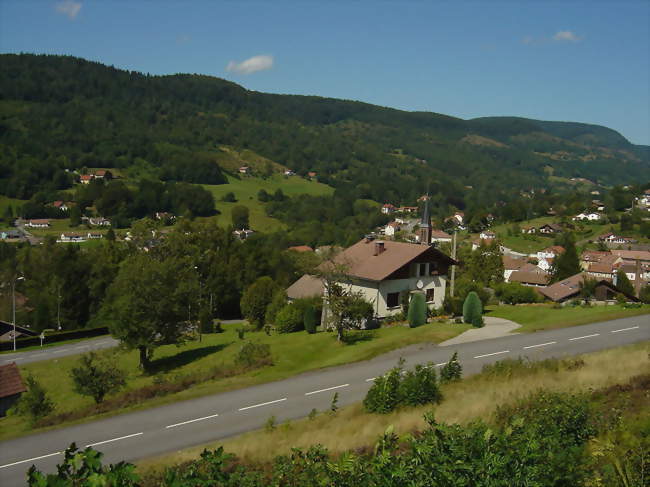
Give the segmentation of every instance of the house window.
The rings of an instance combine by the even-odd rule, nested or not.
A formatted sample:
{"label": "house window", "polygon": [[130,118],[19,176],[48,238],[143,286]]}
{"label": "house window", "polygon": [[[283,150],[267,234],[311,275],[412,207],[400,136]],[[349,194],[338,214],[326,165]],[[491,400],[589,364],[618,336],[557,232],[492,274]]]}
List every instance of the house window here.
{"label": "house window", "polygon": [[387,301],[387,307],[390,308],[398,307],[399,305],[399,297],[400,293],[398,292],[394,292],[396,293],[388,293],[386,303]]}
{"label": "house window", "polygon": [[427,264],[425,263],[420,263],[418,266],[418,275],[419,277],[426,276],[427,274]]}
{"label": "house window", "polygon": [[426,290],[426,301],[429,302],[433,302],[434,300],[435,293],[435,289],[433,288]]}

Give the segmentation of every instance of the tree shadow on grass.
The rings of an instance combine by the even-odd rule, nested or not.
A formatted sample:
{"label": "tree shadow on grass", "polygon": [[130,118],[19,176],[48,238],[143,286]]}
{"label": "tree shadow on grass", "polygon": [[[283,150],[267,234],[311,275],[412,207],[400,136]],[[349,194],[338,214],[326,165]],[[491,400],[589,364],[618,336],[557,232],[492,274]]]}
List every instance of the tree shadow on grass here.
{"label": "tree shadow on grass", "polygon": [[188,350],[169,356],[153,360],[150,369],[150,374],[154,374],[162,372],[168,372],[172,370],[183,366],[224,349],[233,343],[233,342],[221,344]]}
{"label": "tree shadow on grass", "polygon": [[347,345],[353,345],[359,343],[365,342],[374,339],[376,335],[374,331],[368,330],[359,330],[361,331],[346,332],[343,339],[343,343]]}

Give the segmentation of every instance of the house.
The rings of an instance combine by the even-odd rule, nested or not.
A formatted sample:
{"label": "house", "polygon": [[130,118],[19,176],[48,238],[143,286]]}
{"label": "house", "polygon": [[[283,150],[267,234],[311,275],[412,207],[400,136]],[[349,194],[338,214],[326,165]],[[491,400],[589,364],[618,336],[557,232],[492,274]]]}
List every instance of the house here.
{"label": "house", "polygon": [[103,178],[109,179],[110,177],[110,172],[108,172],[105,170],[98,170],[94,172],[94,177],[97,179],[105,179]]}
{"label": "house", "polygon": [[240,166],[238,170],[240,174],[250,174],[250,167],[246,166]]}
{"label": "house", "polygon": [[89,225],[94,226],[109,226],[111,225],[110,220],[107,219],[102,217],[97,217],[99,218],[89,218],[88,221]]}
{"label": "house", "polygon": [[82,234],[78,233],[73,233],[67,232],[69,233],[62,233],[57,241],[57,242],[62,243],[64,243],[77,242],[77,243],[86,241],[86,236]]}
{"label": "house", "polygon": [[404,213],[417,213],[419,209],[416,205],[415,207],[409,206],[404,206],[397,208],[397,210],[396,211]]}
{"label": "house", "polygon": [[598,240],[605,243],[614,244],[626,244],[635,243],[637,240],[627,237],[619,236],[612,233],[606,233],[598,237]]}
{"label": "house", "polygon": [[521,233],[526,234],[533,234],[537,233],[537,228],[533,226],[523,226],[525,227],[521,227]]}
{"label": "house", "polygon": [[317,177],[317,173],[312,171],[311,171],[307,173],[308,177],[311,179],[313,179]]}
{"label": "house", "polygon": [[101,239],[104,237],[103,234],[95,232],[89,232],[87,235],[87,239],[92,240],[97,239]]}
{"label": "house", "polygon": [[[564,302],[570,299],[579,297],[584,279],[589,277],[584,273],[579,273],[575,275],[544,288],[540,288],[539,291],[543,296],[555,302]],[[622,294],[630,301],[639,302],[637,297],[624,293],[613,284],[605,279],[597,282],[594,293],[597,300],[602,301],[614,299],[618,294]]]}
{"label": "house", "polygon": [[395,237],[394,236],[397,232],[401,230],[400,224],[395,221],[391,221],[393,222],[388,223],[384,229],[384,234],[387,236]]}
{"label": "house", "polygon": [[535,270],[519,270],[515,271],[510,274],[508,282],[516,282],[526,286],[541,287],[547,286],[551,278],[550,274],[539,269]]}
{"label": "house", "polygon": [[637,259],[643,263],[650,263],[650,251],[634,250],[612,250],[611,254],[622,259],[623,261],[628,262],[635,262]]}
{"label": "house", "polygon": [[288,250],[302,253],[305,252],[312,252],[314,251],[312,247],[305,245],[302,245],[298,246],[293,246],[288,248]]}
{"label": "house", "polygon": [[[14,331],[14,324],[0,319],[0,342],[6,342],[13,341]],[[16,334],[16,338],[29,337],[38,335],[38,333],[26,327],[17,325],[15,326]],[[16,299],[17,305],[24,306],[27,301],[26,297],[20,293],[16,293]]]}
{"label": "house", "polygon": [[53,207],[58,209],[61,211],[67,211],[69,210],[69,206],[64,202],[59,200],[58,201],[54,201],[52,204]]}
{"label": "house", "polygon": [[292,170],[288,169],[283,172],[284,176],[291,176],[295,175],[295,172]]}
{"label": "house", "polygon": [[305,274],[285,290],[289,301],[317,296],[322,296],[324,292],[324,286],[322,280],[314,276]]}
{"label": "house", "polygon": [[176,218],[174,214],[167,212],[156,212],[154,216],[155,216],[155,219],[165,221],[174,221]]}
{"label": "house", "polygon": [[451,243],[452,241],[452,236],[442,230],[432,229],[431,232],[431,242],[434,243]]}
{"label": "house", "polygon": [[[412,294],[418,292],[424,294],[427,304],[431,308],[441,308],[444,298],[449,266],[456,262],[432,246],[391,241],[381,241],[370,238],[365,238],[340,253],[331,261],[322,265],[325,270],[334,263],[346,267],[346,279],[340,285],[354,292],[360,292],[363,297],[374,306],[375,318],[382,318],[400,312],[403,299],[409,299]],[[322,283],[312,276],[304,276],[287,289],[287,295],[293,299],[318,291],[325,292]]]}
{"label": "house", "polygon": [[551,246],[545,249],[538,251],[536,255],[538,260],[547,259],[553,259],[565,251],[564,247],[555,245],[557,246]]}
{"label": "house", "polygon": [[608,252],[588,251],[584,251],[581,257],[581,266],[589,277],[600,279],[604,279],[611,280],[616,272],[618,264],[622,261],[620,258]]}
{"label": "house", "polygon": [[496,234],[490,231],[483,231],[479,234],[479,238],[482,240],[491,240],[496,239]]}
{"label": "house", "polygon": [[396,211],[396,207],[393,205],[389,203],[387,203],[383,205],[381,209],[381,213],[386,214],[391,214]]}
{"label": "house", "polygon": [[24,239],[25,237],[24,233],[20,230],[16,230],[12,229],[10,230],[6,230],[0,231],[0,240],[17,240]]}
{"label": "house", "polygon": [[601,215],[597,213],[593,212],[583,212],[571,218],[575,221],[585,221],[583,220],[592,221],[598,221],[601,219]]}
{"label": "house", "polygon": [[83,184],[89,184],[94,177],[93,175],[81,175],[80,178],[80,183]]}
{"label": "house", "polygon": [[[650,279],[650,264],[641,264],[639,261],[638,268],[636,264],[627,263],[623,263],[618,266],[617,272],[620,270],[623,271],[628,279],[637,290],[647,284]],[[612,279],[615,285],[617,282],[617,273],[613,273]]]}
{"label": "house", "polygon": [[523,259],[514,258],[507,255],[503,255],[502,259],[504,270],[504,280],[509,283],[509,278],[512,273],[519,270],[528,263]]}
{"label": "house", "polygon": [[0,365],[0,417],[4,417],[9,409],[17,402],[23,392],[28,391],[23,381],[19,370],[15,362],[12,362],[4,365]]}
{"label": "house", "polygon": [[46,228],[50,226],[50,220],[48,219],[32,219],[34,220],[30,220],[24,225],[33,228]]}
{"label": "house", "polygon": [[254,232],[253,230],[247,229],[243,229],[239,230],[235,230],[233,233],[234,236],[240,240],[245,240],[251,236]]}
{"label": "house", "polygon": [[550,223],[552,224],[547,224],[543,225],[538,228],[538,232],[542,234],[553,234],[560,233],[563,231],[562,227],[558,224]]}

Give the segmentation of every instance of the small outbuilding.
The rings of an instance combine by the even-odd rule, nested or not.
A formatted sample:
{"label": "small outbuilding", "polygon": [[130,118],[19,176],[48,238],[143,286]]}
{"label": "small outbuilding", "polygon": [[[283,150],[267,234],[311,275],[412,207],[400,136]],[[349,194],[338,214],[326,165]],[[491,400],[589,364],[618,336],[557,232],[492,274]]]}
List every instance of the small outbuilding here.
{"label": "small outbuilding", "polygon": [[23,381],[18,368],[14,362],[4,365],[0,365],[0,417],[6,416],[7,410],[11,408],[18,400],[20,398],[21,394],[27,391],[27,389]]}

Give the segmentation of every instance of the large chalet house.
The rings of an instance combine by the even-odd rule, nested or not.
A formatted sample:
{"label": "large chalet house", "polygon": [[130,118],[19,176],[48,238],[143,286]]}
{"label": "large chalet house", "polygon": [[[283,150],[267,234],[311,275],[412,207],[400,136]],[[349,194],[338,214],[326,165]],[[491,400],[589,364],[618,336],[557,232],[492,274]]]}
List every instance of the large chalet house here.
{"label": "large chalet house", "polygon": [[[430,245],[432,229],[427,205],[420,225],[419,238],[420,244],[378,240],[368,236],[335,256],[332,261],[323,264],[326,268],[332,262],[343,269],[345,276],[338,284],[351,291],[360,293],[365,299],[373,305],[375,318],[384,318],[400,311],[403,300],[408,299],[415,293],[422,293],[430,310],[442,307],[446,286],[449,267],[457,262]],[[323,296],[325,291],[323,282],[317,277],[305,275],[287,289],[287,295],[290,300],[311,296]]]}

